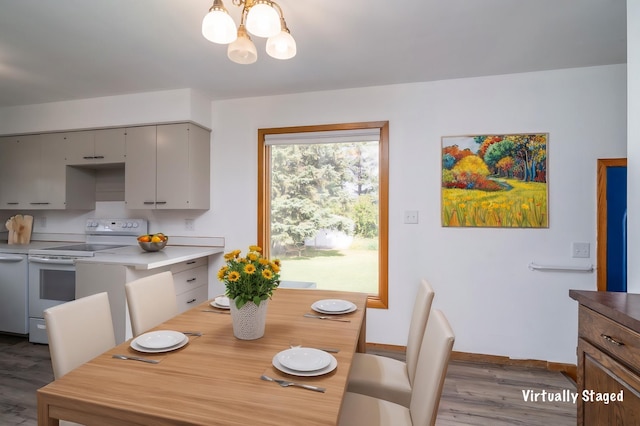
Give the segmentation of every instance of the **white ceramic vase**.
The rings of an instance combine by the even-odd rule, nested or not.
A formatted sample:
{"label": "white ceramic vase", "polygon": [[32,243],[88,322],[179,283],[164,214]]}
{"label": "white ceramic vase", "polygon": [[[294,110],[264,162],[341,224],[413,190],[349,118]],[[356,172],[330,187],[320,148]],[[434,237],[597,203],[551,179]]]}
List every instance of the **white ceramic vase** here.
{"label": "white ceramic vase", "polygon": [[244,340],[254,340],[263,337],[265,329],[267,309],[269,299],[265,299],[258,306],[252,302],[248,302],[239,309],[236,307],[235,300],[231,300],[230,309],[232,320],[234,336],[239,339]]}

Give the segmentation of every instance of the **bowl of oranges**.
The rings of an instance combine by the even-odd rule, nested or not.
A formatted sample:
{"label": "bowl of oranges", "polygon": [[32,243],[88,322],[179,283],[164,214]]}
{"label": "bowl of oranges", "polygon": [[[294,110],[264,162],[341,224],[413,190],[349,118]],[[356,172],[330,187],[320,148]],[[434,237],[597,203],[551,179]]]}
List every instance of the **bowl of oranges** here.
{"label": "bowl of oranges", "polygon": [[162,250],[166,245],[168,241],[168,237],[160,232],[155,234],[148,234],[142,235],[137,238],[139,244],[142,249],[148,252],[154,252]]}

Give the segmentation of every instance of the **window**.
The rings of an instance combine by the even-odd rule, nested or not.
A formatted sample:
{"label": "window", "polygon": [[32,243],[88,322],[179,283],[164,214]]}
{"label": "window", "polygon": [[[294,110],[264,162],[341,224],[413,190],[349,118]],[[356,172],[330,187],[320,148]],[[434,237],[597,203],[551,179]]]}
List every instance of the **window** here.
{"label": "window", "polygon": [[327,125],[258,129],[258,243],[269,257],[278,257],[282,263],[281,280],[315,282],[318,288],[365,292],[369,294],[368,307],[387,308],[388,301],[388,121]]}

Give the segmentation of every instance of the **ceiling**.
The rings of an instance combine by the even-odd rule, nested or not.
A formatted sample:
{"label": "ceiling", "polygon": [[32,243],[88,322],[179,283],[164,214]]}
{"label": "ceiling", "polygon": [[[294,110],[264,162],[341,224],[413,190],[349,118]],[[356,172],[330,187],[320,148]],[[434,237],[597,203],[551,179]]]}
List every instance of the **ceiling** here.
{"label": "ceiling", "polygon": [[[282,61],[269,57],[264,50],[265,40],[253,36],[258,52],[258,61],[251,65],[239,65],[226,59],[226,46],[210,43],[201,36],[201,21],[211,5],[212,0],[0,0],[0,107],[184,88],[193,88],[214,99],[272,95],[568,68],[626,63],[626,0],[278,0],[290,30],[297,42],[298,54],[292,60]],[[240,8],[225,0],[226,7],[238,24]]]}

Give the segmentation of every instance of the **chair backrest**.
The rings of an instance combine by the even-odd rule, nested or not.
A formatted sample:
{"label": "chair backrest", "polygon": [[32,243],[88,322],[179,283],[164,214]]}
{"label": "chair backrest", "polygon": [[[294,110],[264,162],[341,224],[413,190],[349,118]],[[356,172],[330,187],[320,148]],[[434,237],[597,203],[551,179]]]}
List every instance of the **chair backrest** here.
{"label": "chair backrest", "polygon": [[137,336],[178,314],[178,310],[173,275],[169,270],[161,273],[138,279],[125,284],[126,297],[131,323],[133,336]]}
{"label": "chair backrest", "polygon": [[58,379],[70,371],[110,349],[116,345],[108,294],[103,292],[58,305],[44,310],[44,316],[48,337],[50,354],[55,378]]}
{"label": "chair backrest", "polygon": [[434,291],[430,284],[424,279],[422,279],[419,286],[413,309],[409,330],[406,352],[406,361],[408,376],[411,384],[414,380],[420,348],[434,297]]}
{"label": "chair backrest", "polygon": [[434,310],[430,315],[421,345],[415,379],[412,388],[411,402],[409,407],[413,425],[420,426],[435,425],[436,418],[447,369],[453,347],[455,336],[444,314],[439,310]]}

